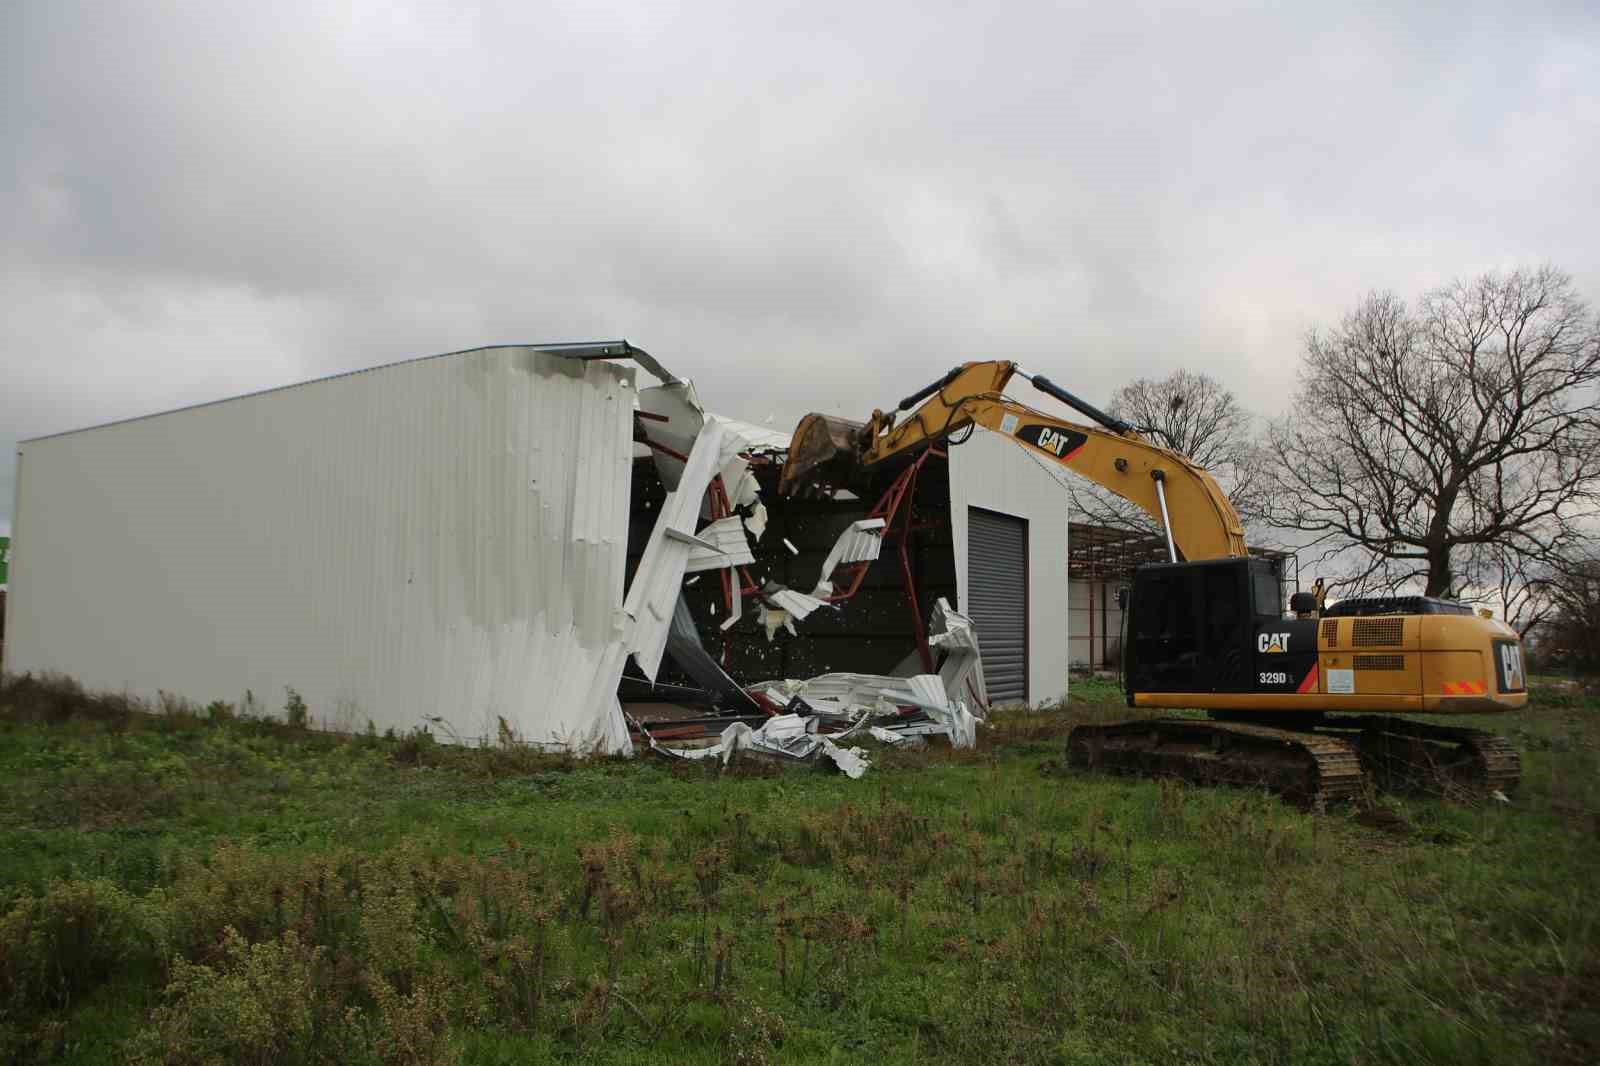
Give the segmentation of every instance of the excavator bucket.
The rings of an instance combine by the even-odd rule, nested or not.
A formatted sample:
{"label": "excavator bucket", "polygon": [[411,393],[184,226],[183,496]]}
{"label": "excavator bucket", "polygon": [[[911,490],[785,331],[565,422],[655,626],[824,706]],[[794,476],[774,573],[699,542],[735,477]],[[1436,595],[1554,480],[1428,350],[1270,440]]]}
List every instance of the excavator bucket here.
{"label": "excavator bucket", "polygon": [[826,495],[849,484],[859,470],[859,441],[865,427],[863,423],[814,413],[804,417],[796,428],[780,481],[780,495],[785,497]]}

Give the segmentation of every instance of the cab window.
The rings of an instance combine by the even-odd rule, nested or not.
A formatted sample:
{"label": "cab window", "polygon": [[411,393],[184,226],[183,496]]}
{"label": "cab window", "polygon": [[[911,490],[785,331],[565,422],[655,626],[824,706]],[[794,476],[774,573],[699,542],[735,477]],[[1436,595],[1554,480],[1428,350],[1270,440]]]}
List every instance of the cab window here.
{"label": "cab window", "polygon": [[1276,574],[1264,569],[1252,569],[1252,583],[1255,615],[1275,619],[1283,617],[1283,601],[1281,584]]}

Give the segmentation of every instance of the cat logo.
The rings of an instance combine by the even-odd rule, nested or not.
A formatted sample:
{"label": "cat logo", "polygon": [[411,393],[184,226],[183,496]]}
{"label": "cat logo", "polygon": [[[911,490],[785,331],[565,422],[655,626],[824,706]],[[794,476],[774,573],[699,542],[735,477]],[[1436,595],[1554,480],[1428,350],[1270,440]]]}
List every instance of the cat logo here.
{"label": "cat logo", "polygon": [[1291,633],[1284,632],[1282,633],[1262,633],[1258,635],[1258,653],[1287,653]]}
{"label": "cat logo", "polygon": [[1017,437],[1060,459],[1067,459],[1086,443],[1088,437],[1067,429],[1058,429],[1036,424],[1024,425],[1015,433]]}
{"label": "cat logo", "polygon": [[1526,685],[1521,644],[1513,641],[1496,641],[1498,653],[1496,664],[1500,692],[1524,692]]}
{"label": "cat logo", "polygon": [[1507,689],[1514,691],[1523,688],[1521,648],[1515,645],[1507,643],[1501,645],[1501,667]]}
{"label": "cat logo", "polygon": [[1070,438],[1055,431],[1046,429],[1040,432],[1037,443],[1040,448],[1051,451],[1058,456],[1070,445]]}

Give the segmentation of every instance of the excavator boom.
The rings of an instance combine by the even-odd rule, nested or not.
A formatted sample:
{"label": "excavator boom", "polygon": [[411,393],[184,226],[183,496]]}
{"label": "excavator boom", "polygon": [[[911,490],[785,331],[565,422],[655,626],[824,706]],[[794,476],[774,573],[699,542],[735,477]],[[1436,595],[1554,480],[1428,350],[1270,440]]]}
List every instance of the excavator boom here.
{"label": "excavator boom", "polygon": [[[865,424],[818,414],[808,415],[798,426],[781,481],[781,495],[807,495],[847,486],[878,465],[951,439],[952,435],[975,425],[1005,435],[1051,467],[1063,467],[1136,504],[1164,527],[1177,552],[1190,561],[1246,555],[1242,525],[1229,500],[1209,473],[1178,453],[1151,443],[1128,425],[1105,414],[1038,375],[1024,375],[1014,363],[993,361],[965,363],[902,401],[893,414],[876,411]],[[1037,388],[1083,412],[1101,425],[1084,425],[1042,412],[1006,397],[1003,390],[1013,376],[1026,376]]]}

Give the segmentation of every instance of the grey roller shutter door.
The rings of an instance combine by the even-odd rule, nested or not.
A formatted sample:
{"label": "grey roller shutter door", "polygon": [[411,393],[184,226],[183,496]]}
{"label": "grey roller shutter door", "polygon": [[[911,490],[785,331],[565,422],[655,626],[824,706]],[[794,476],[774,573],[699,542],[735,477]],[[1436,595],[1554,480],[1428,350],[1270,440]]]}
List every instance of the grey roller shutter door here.
{"label": "grey roller shutter door", "polygon": [[986,685],[991,703],[1021,703],[1027,700],[1027,520],[969,507],[967,567],[968,613],[976,626]]}

